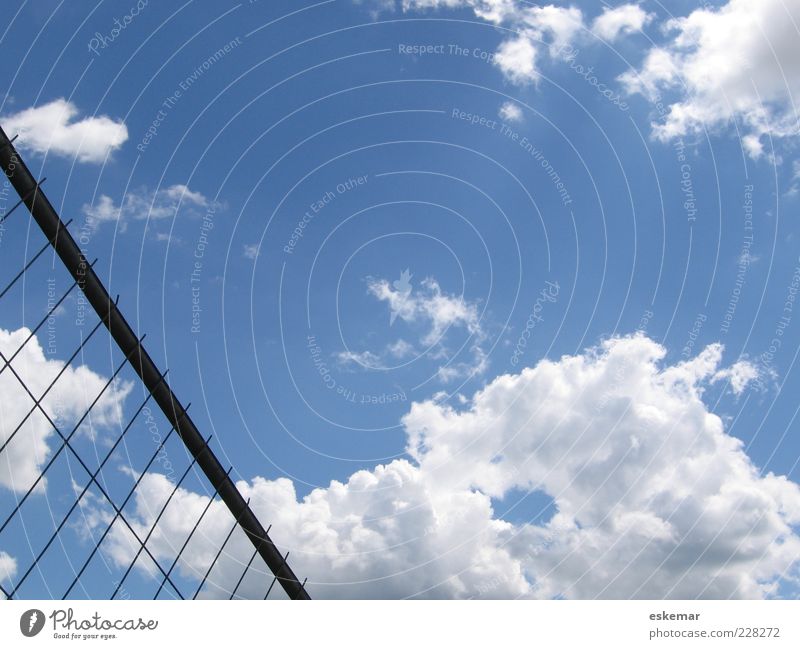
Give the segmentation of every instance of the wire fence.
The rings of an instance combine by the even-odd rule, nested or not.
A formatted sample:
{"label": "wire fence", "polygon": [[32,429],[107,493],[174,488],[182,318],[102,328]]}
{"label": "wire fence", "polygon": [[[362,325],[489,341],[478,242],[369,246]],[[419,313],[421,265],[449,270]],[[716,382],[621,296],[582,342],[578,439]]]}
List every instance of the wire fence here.
{"label": "wire fence", "polygon": [[[6,177],[0,221],[0,237],[14,227],[42,231],[39,247],[17,246],[3,245],[0,281],[0,312],[11,313],[6,304],[20,305],[26,325],[13,331],[0,330],[0,538],[0,598],[157,598],[190,599],[206,596],[238,598],[244,581],[262,584],[264,599],[284,594],[292,599],[310,599],[306,590],[289,566],[288,555],[280,552],[232,480],[232,467],[224,467],[214,454],[212,437],[204,437],[170,387],[169,375],[158,368],[144,348],[145,336],[136,336],[119,307],[120,297],[111,299],[99,277],[42,190],[4,131],[0,128],[0,164]],[[165,544],[161,525],[181,505],[175,494],[188,489],[207,493],[206,502],[182,539]],[[79,301],[85,310],[85,324],[68,337],[70,353],[56,359],[52,328],[55,317],[68,301]],[[173,485],[166,499],[152,506],[142,525],[142,481],[159,472]],[[235,561],[230,545],[246,537],[253,551],[235,583],[219,578],[221,559]],[[224,504],[230,521],[223,531],[207,512]],[[138,395],[134,406],[120,407],[121,396]],[[107,378],[87,369],[107,368]],[[58,349],[65,348],[64,335],[59,336]],[[26,292],[26,284],[45,288]],[[18,200],[10,201],[10,186]]]}

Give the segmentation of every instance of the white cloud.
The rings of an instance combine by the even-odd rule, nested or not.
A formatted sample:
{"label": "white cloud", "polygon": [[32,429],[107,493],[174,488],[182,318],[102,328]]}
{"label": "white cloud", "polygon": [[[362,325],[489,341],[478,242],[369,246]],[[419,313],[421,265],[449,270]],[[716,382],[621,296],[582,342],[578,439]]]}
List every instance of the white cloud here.
{"label": "white cloud", "polygon": [[373,368],[381,363],[380,356],[369,351],[357,352],[348,350],[337,353],[335,357],[339,365],[346,366],[359,366],[365,368]]}
{"label": "white cloud", "polygon": [[712,380],[717,381],[725,380],[730,382],[731,390],[737,395],[741,395],[749,384],[756,382],[759,378],[759,372],[756,366],[746,360],[740,360],[731,366],[718,371],[713,375]]}
{"label": "white cloud", "polygon": [[537,48],[529,36],[523,35],[503,41],[494,56],[494,62],[509,80],[520,85],[535,82],[538,77],[538,71],[536,66]]}
{"label": "white cloud", "polygon": [[594,19],[591,28],[592,32],[604,40],[613,42],[618,39],[620,35],[641,31],[643,27],[650,23],[654,16],[646,12],[639,6],[635,4],[627,4],[612,8],[604,8],[603,13]]}
{"label": "white cloud", "polygon": [[800,87],[800,59],[797,55],[798,25],[800,21],[800,0],[731,0],[718,9],[697,9],[687,17],[671,20],[666,24],[671,36],[669,43],[651,50],[640,70],[628,72],[620,77],[631,92],[641,92],[654,99],[664,93],[677,93],[663,121],[653,125],[656,136],[664,140],[703,130],[725,126],[736,120],[744,131],[744,146],[751,156],[757,158],[763,154],[763,138],[768,134],[774,137],[795,136],[798,132],[796,101]]}
{"label": "white cloud", "polygon": [[416,10],[434,9],[443,8],[458,8],[477,4],[471,0],[403,0],[403,11]]}
{"label": "white cloud", "polygon": [[792,164],[792,176],[789,182],[789,188],[786,193],[787,196],[792,197],[800,193],[800,160],[794,160]]}
{"label": "white cloud", "polygon": [[498,114],[500,118],[507,122],[521,122],[523,119],[523,114],[521,108],[515,103],[511,101],[507,101],[501,105]]}
{"label": "white cloud", "polygon": [[[466,300],[462,297],[445,293],[434,278],[426,278],[416,287],[412,286],[410,273],[406,270],[400,279],[392,283],[384,279],[368,278],[368,292],[381,301],[386,302],[390,310],[390,326],[398,318],[404,322],[422,327],[419,342],[422,347],[428,347],[427,354],[431,359],[441,359],[450,355],[444,340],[450,332],[459,329],[466,330],[470,337],[468,349],[471,356],[469,360],[451,359],[436,371],[441,381],[447,382],[482,374],[488,369],[488,358],[482,346],[487,337],[482,325],[477,303]],[[399,358],[410,353],[413,347],[404,340],[389,345],[386,351],[389,355]],[[365,351],[375,359],[380,360],[381,355]],[[363,365],[376,365],[371,362]]]}
{"label": "white cloud", "polygon": [[536,39],[549,40],[549,49],[552,56],[563,48],[568,45],[585,29],[582,12],[574,7],[562,7],[551,5],[545,6],[531,6],[520,11],[520,17],[523,23],[531,29]]}
{"label": "white cloud", "polygon": [[84,204],[81,209],[91,224],[95,226],[107,222],[121,221],[124,225],[127,220],[159,220],[173,217],[180,208],[189,213],[201,209],[207,209],[213,205],[213,201],[199,192],[193,192],[186,185],[176,184],[156,191],[151,191],[144,187],[128,192],[124,197],[121,205],[117,205],[111,197],[102,193],[94,204]]}
{"label": "white cloud", "polygon": [[581,10],[572,7],[566,8],[549,5],[544,7],[534,6],[525,7],[519,6],[511,13],[507,12],[497,13],[498,17],[503,16],[502,22],[508,22],[519,34],[502,42],[495,53],[494,62],[511,82],[520,85],[535,83],[538,77],[537,63],[541,44],[547,42],[550,55],[555,56],[566,46],[570,44],[584,28]]}
{"label": "white cloud", "polygon": [[764,146],[758,135],[750,134],[741,138],[741,142],[744,149],[751,158],[758,159],[764,155]]}
{"label": "white cloud", "polygon": [[[476,16],[493,24],[505,26],[518,33],[505,39],[499,46],[492,61],[512,83],[519,85],[535,84],[538,79],[538,65],[543,47],[551,57],[556,58],[569,46],[576,41],[584,39],[591,33],[585,22],[582,10],[573,6],[565,7],[551,4],[542,6],[514,0],[404,0],[403,11],[419,11],[448,8],[467,8],[472,10]],[[612,10],[606,9],[592,24],[592,28],[597,36],[606,40],[616,40],[622,35],[638,30],[650,21],[652,17],[635,4],[625,4]]]}
{"label": "white cloud", "polygon": [[258,257],[260,248],[258,244],[245,244],[243,247],[243,256],[247,259],[255,260]]}
{"label": "white cloud", "polygon": [[545,45],[553,57],[565,46],[569,44],[585,29],[582,12],[577,8],[552,5],[540,6],[512,0],[403,0],[403,11],[420,11],[445,8],[467,8],[472,10],[477,17],[497,25],[505,25],[516,31],[518,35],[505,39],[494,54],[493,62],[511,82],[520,85],[535,83],[538,77],[537,64],[540,46]]}
{"label": "white cloud", "polygon": [[[343,367],[372,369],[381,368],[386,364],[386,359],[399,359],[423,355],[437,362],[447,358],[446,363],[436,370],[440,380],[444,382],[481,375],[488,369],[489,359],[483,348],[487,336],[482,325],[477,303],[466,300],[462,297],[445,293],[434,278],[426,278],[416,286],[412,282],[413,276],[407,268],[396,281],[390,282],[384,279],[367,278],[368,293],[389,306],[389,326],[393,326],[398,319],[410,325],[419,336],[418,345],[413,344],[402,338],[388,344],[380,351],[342,351],[334,355],[337,361]],[[447,342],[449,335],[458,330],[465,331],[469,338],[466,345],[465,359],[458,354],[452,357]]]}
{"label": "white cloud", "polygon": [[[798,580],[800,488],[784,477],[760,473],[745,453],[741,441],[725,433],[723,423],[702,401],[703,386],[719,375],[722,348],[716,344],[688,362],[664,366],[665,349],[642,335],[608,340],[599,347],[495,379],[458,410],[437,400],[414,404],[403,419],[412,463],[404,459],[354,473],[346,483],[334,482],[298,500],[291,481],[258,479],[238,484],[264,523],[272,523],[275,540],[283,550],[290,550],[294,571],[310,578],[310,590],[315,597],[450,597],[760,598],[774,593],[781,579]],[[153,537],[154,554],[165,559],[173,558],[208,499],[180,489]],[[180,562],[182,574],[201,576],[232,520],[216,501]],[[541,490],[554,499],[557,512],[548,522],[517,524],[502,520],[493,509],[492,498],[505,498],[521,490]],[[206,594],[220,596],[236,582],[251,552],[244,537],[236,536],[213,575]],[[146,475],[132,521],[147,530],[173,486],[162,475]],[[107,553],[123,565],[132,557],[124,527],[116,526]],[[243,596],[262,597],[268,580],[254,571],[239,589]]]}
{"label": "white cloud", "polygon": [[80,112],[74,104],[62,98],[40,106],[29,108],[3,118],[4,128],[10,135],[19,134],[19,146],[41,154],[49,153],[67,157],[75,157],[82,162],[103,162],[110,153],[120,148],[128,138],[128,132],[124,123],[104,116],[78,118]]}
{"label": "white cloud", "polygon": [[473,335],[482,335],[480,320],[477,304],[466,300],[463,297],[444,293],[436,280],[432,278],[424,278],[417,290],[406,291],[397,288],[384,279],[368,278],[368,290],[373,296],[389,305],[392,314],[409,323],[422,322],[429,326],[421,339],[422,343],[429,346],[437,344],[449,327],[464,327]]}
{"label": "white cloud", "polygon": [[480,344],[474,344],[470,346],[470,350],[472,357],[466,361],[451,361],[447,364],[438,368],[437,373],[440,380],[445,383],[449,383],[460,379],[464,379],[482,375],[489,369],[489,360],[487,354]]}
{"label": "white cloud", "polygon": [[402,339],[399,339],[388,346],[387,350],[390,355],[395,358],[404,358],[415,355],[417,352],[413,345]]}
{"label": "white cloud", "polygon": [[[50,439],[56,435],[46,418],[38,409],[31,413],[16,433],[14,432],[32,408],[33,402],[9,368],[0,373],[0,445],[8,443],[0,457],[0,484],[18,493],[27,491],[37,478],[50,453]],[[107,379],[82,366],[68,367],[41,403],[48,416],[67,434],[106,384]],[[11,365],[36,397],[40,397],[65,365],[62,361],[46,357],[35,335],[22,349]],[[91,418],[84,422],[82,432],[94,436],[98,429],[117,423],[122,415],[122,405],[133,384],[119,382],[109,387],[91,411]],[[0,330],[0,350],[8,360],[31,333],[26,327],[13,331]],[[44,480],[39,483],[42,489],[45,484]]]}
{"label": "white cloud", "polygon": [[[13,579],[17,571],[17,564],[16,559],[0,549],[0,584],[5,583]],[[5,599],[4,595],[0,592],[0,599]]]}

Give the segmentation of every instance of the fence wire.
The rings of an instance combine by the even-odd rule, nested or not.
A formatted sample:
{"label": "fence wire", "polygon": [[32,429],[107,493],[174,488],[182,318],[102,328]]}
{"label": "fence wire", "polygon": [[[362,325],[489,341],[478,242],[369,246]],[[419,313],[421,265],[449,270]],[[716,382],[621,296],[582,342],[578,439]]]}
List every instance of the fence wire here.
{"label": "fence wire", "polygon": [[[223,468],[214,453],[212,437],[203,437],[169,386],[169,374],[158,369],[144,348],[145,336],[136,336],[120,311],[120,297],[112,299],[61,219],[26,166],[11,140],[0,128],[0,164],[6,176],[0,208],[0,237],[12,229],[32,229],[24,246],[1,246],[0,312],[7,315],[21,303],[24,326],[12,332],[0,329],[0,389],[5,394],[0,404],[0,598],[152,598],[191,599],[206,596],[239,598],[243,582],[262,585],[264,599],[282,591],[292,599],[310,599],[306,590],[288,565],[288,553],[280,553],[231,478],[232,467]],[[162,523],[181,505],[175,497],[181,489],[203,492],[208,500],[183,537],[166,544]],[[69,301],[80,300],[86,309],[85,325],[76,329],[68,352],[51,358],[54,319]],[[157,472],[173,485],[167,498],[153,506],[142,524],[143,480]],[[247,538],[253,551],[235,583],[220,577],[222,559],[235,564],[229,545]],[[224,504],[229,518],[224,531],[206,515]],[[132,407],[117,407],[121,393],[139,396]],[[83,399],[65,403],[63,395],[77,391]],[[107,368],[104,381],[86,369]],[[27,242],[39,239],[41,244],[29,251]],[[25,285],[45,287],[38,291],[25,290]],[[59,336],[58,349],[64,349],[64,335]]]}

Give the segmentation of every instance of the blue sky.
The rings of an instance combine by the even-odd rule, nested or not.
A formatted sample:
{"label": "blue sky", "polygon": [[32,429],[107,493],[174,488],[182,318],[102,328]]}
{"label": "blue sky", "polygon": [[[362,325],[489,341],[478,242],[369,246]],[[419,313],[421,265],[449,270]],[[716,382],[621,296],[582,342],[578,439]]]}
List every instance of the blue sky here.
{"label": "blue sky", "polygon": [[[742,441],[749,481],[775,498],[773,509],[749,514],[776,521],[775,538],[793,552],[799,505],[794,492],[780,497],[757,476],[785,476],[793,490],[798,479],[796,427],[800,325],[788,300],[796,287],[798,182],[796,122],[792,99],[800,80],[791,52],[792,35],[774,24],[775,12],[799,13],[797,3],[712,2],[627,5],[587,3],[454,2],[254,2],[226,7],[200,0],[170,7],[145,2],[125,19],[119,4],[78,5],[49,1],[5,5],[2,126],[16,125],[31,170],[48,177],[46,189],[109,287],[161,366],[169,368],[173,387],[240,480],[290,478],[300,503],[313,489],[404,460],[420,471],[441,443],[490,397],[546,358],[564,371],[563,383],[535,379],[568,401],[573,372],[562,356],[604,363],[613,388],[613,354],[630,353],[636,364],[689,373],[686,402],[720,418],[727,436]],[[796,561],[783,555],[767,567],[731,561],[694,576],[691,548],[679,569],[690,576],[671,581],[657,561],[647,585],[620,579],[602,585],[524,563],[558,511],[582,529],[594,523],[541,477],[483,483],[475,474],[457,489],[486,498],[491,528],[511,526],[513,539],[498,542],[519,581],[491,590],[491,578],[465,578],[449,591],[446,571],[468,574],[473,566],[445,566],[434,584],[395,557],[319,576],[319,593],[332,597],[347,575],[360,575],[370,588],[339,591],[359,596],[771,596],[796,592]],[[66,290],[64,271],[36,267],[2,312],[0,327],[10,333],[41,318],[48,277]],[[312,583],[337,552],[368,552],[355,543],[319,550],[295,520],[285,523],[284,545],[323,559],[299,559]],[[0,241],[6,277],[41,243],[41,236],[17,213]],[[57,359],[66,359],[82,332],[79,301],[69,298],[56,318]],[[771,42],[774,51],[758,81],[724,46],[728,31],[742,35],[741,55],[758,62]],[[645,419],[662,397],[637,405],[638,388],[623,378],[618,398]],[[110,376],[113,353],[101,344],[82,359],[99,376]],[[591,399],[581,392],[587,425],[607,426]],[[556,396],[527,393],[523,384],[514,399],[544,407]],[[0,536],[0,547],[25,565],[25,547]],[[588,464],[563,465],[603,486]],[[121,407],[132,413],[141,391],[134,386]],[[665,405],[654,421],[684,420]],[[348,504],[347,516],[368,517],[371,509]],[[509,457],[498,439],[489,465]],[[628,514],[671,520],[637,505]],[[488,474],[480,465],[455,466],[454,472]],[[697,495],[707,505],[729,488]],[[709,81],[707,65],[729,63]],[[666,562],[692,544],[677,541]],[[277,500],[263,510],[281,520]],[[704,439],[690,427],[682,440]],[[313,527],[314,515],[307,511],[298,517]],[[439,547],[430,562],[447,563]],[[691,535],[676,524],[676,540]],[[605,573],[624,574],[612,561]]]}

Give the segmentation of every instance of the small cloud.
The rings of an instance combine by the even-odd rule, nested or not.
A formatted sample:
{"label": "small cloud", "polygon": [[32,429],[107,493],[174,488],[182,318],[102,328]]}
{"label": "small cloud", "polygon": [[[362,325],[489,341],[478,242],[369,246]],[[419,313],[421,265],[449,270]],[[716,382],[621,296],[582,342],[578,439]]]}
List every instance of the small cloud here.
{"label": "small cloud", "polygon": [[520,85],[530,84],[537,81],[539,75],[536,64],[537,50],[530,37],[523,35],[513,39],[507,40],[500,45],[494,57],[494,62],[511,82]]}
{"label": "small cloud", "polygon": [[735,395],[739,396],[749,384],[759,378],[759,372],[755,365],[746,360],[740,360],[729,367],[719,370],[712,376],[711,381],[713,383],[723,380],[729,381],[731,389]]}
{"label": "small cloud", "polygon": [[743,266],[748,266],[757,262],[762,258],[758,255],[752,254],[747,250],[743,250],[740,255],[738,259],[738,265]]}
{"label": "small cloud", "polygon": [[792,164],[792,177],[789,184],[789,188],[786,193],[786,197],[792,197],[800,193],[800,160],[794,160]]}
{"label": "small cloud", "polygon": [[448,383],[460,379],[468,379],[485,373],[489,365],[488,357],[482,347],[478,345],[471,346],[472,358],[468,361],[453,363],[440,367],[437,371],[438,378],[444,383]]}
{"label": "small cloud", "polygon": [[[421,326],[419,345],[428,348],[426,355],[431,360],[449,359],[450,354],[445,344],[445,339],[449,333],[457,329],[464,329],[471,337],[470,360],[457,362],[453,359],[437,371],[440,380],[446,382],[483,373],[488,367],[488,360],[482,346],[488,337],[481,324],[481,318],[477,303],[466,300],[461,296],[444,293],[435,279],[428,277],[421,281],[418,287],[411,286],[410,280],[413,276],[408,269],[401,274],[401,278],[391,283],[384,279],[368,278],[368,292],[382,302],[386,302],[390,310],[390,324],[398,318],[406,324]],[[399,341],[388,347],[387,352],[397,357],[410,352],[415,348],[405,341]]]}
{"label": "small cloud", "polygon": [[106,116],[89,116],[77,120],[80,110],[72,103],[62,98],[43,105],[26,109],[3,118],[5,130],[11,135],[18,134],[21,147],[39,154],[50,154],[76,158],[81,162],[102,163],[113,150],[119,149],[128,138],[128,131],[125,123]]}
{"label": "small cloud", "polygon": [[127,193],[123,198],[121,205],[117,205],[111,197],[102,193],[94,204],[84,204],[81,209],[89,222],[95,227],[106,222],[120,221],[124,223],[130,220],[156,220],[174,217],[179,210],[196,213],[198,209],[208,209],[217,204],[199,192],[193,192],[186,185],[176,184],[153,192],[144,187]]}
{"label": "small cloud", "polygon": [[17,564],[16,559],[3,551],[0,551],[0,583],[10,581],[13,579],[17,571]]}
{"label": "small cloud", "polygon": [[377,365],[379,365],[381,360],[379,356],[369,351],[357,352],[348,350],[335,354],[335,358],[338,364],[344,367],[352,366],[356,365],[366,369],[374,368]]}
{"label": "small cloud", "polygon": [[592,32],[605,41],[616,41],[619,36],[639,31],[653,19],[655,15],[646,13],[641,7],[635,4],[625,4],[612,9],[607,7],[603,11],[592,23]]}
{"label": "small cloud", "polygon": [[392,357],[400,359],[415,355],[417,352],[413,345],[402,339],[399,339],[387,347],[387,351]]}
{"label": "small cloud", "polygon": [[408,268],[403,271],[398,279],[393,281],[392,285],[397,292],[399,299],[399,303],[393,306],[390,315],[390,326],[393,325],[404,303],[408,298],[413,288],[411,281],[413,277]]}
{"label": "small cloud", "polygon": [[763,144],[758,136],[754,134],[750,134],[743,137],[741,141],[744,149],[751,158],[755,160],[761,158],[764,154]]}
{"label": "small cloud", "polygon": [[260,248],[258,244],[245,244],[243,247],[243,256],[247,259],[254,260],[258,257]]}
{"label": "small cloud", "polygon": [[511,101],[508,101],[502,104],[498,112],[499,117],[507,122],[521,122],[523,118],[523,113],[519,106],[515,103]]}

